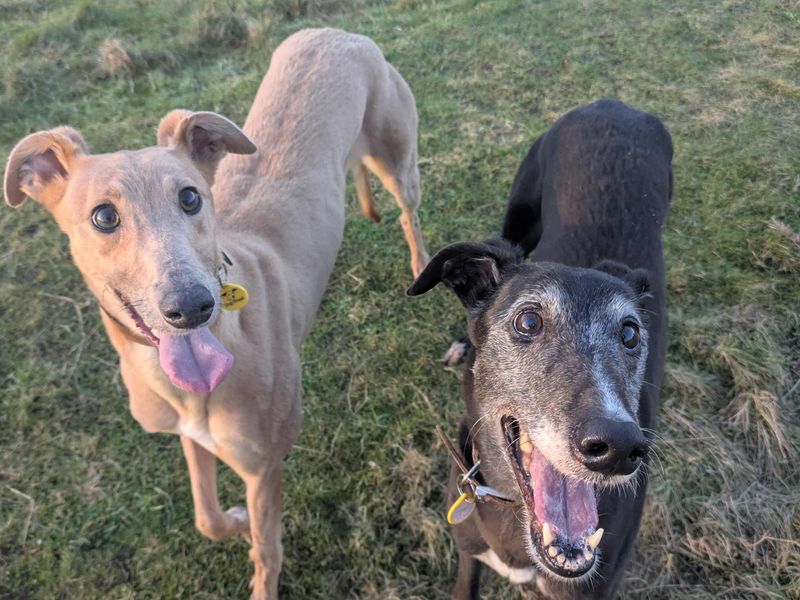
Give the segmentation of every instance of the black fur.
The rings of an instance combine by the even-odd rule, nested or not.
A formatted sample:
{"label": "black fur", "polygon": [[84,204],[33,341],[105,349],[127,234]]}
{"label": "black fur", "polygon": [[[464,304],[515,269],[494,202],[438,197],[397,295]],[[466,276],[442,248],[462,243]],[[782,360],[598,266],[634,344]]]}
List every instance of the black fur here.
{"label": "black fur", "polygon": [[[661,235],[672,193],[672,140],[660,120],[615,100],[602,100],[567,113],[534,143],[516,175],[503,227],[503,238],[521,247],[525,255],[533,252],[533,263],[547,262],[602,271],[626,282],[648,323],[649,351],[639,401],[640,427],[653,430],[664,364],[666,323],[664,270]],[[514,275],[528,273],[533,266],[519,266],[519,254],[496,242],[454,244],[441,252],[410,289],[409,295],[422,294],[441,280],[458,295],[470,314],[470,338],[480,352],[482,333],[490,317],[482,312],[497,289],[503,288],[503,295],[514,295]],[[629,492],[598,491],[599,526],[609,532],[602,544],[602,566],[593,581],[575,584],[540,577],[550,598],[613,598],[639,527],[646,486],[644,473],[636,496]],[[482,553],[491,545],[505,563],[516,568],[531,565],[516,529],[520,517],[508,509],[483,503],[469,520],[453,528],[459,552],[459,576],[454,598],[478,598],[480,564],[469,557]],[[475,426],[473,352],[463,378],[467,415],[461,425],[461,446],[466,453],[471,442],[465,434]],[[454,501],[456,492],[452,477],[447,500]],[[603,293],[595,287],[588,295]]]}
{"label": "black fur", "polygon": [[499,281],[499,274],[509,266],[522,262],[522,253],[518,247],[503,240],[490,239],[480,243],[465,242],[453,244],[436,254],[423,271],[406,292],[410,297],[426,293],[441,281],[452,291],[469,311],[475,311],[487,299],[492,295]]}
{"label": "black fur", "polygon": [[654,428],[658,392],[662,379],[666,345],[665,279],[661,233],[672,196],[673,176],[671,163],[673,154],[671,137],[661,121],[653,115],[636,110],[617,100],[604,99],[571,111],[562,117],[533,144],[516,174],[503,226],[503,238],[522,247],[526,256],[533,252],[533,261],[550,261],[577,267],[592,267],[604,261],[613,261],[647,273],[649,292],[641,305],[649,318],[650,344],[640,418],[642,427]]}

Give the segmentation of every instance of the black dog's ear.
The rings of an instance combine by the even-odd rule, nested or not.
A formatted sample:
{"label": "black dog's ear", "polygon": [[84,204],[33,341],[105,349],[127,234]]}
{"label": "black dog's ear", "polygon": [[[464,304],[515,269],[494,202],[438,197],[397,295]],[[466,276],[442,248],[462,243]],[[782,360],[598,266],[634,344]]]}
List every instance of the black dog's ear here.
{"label": "black dog's ear", "polygon": [[407,291],[409,297],[423,294],[442,282],[455,293],[465,307],[469,309],[491,296],[497,288],[501,275],[505,269],[522,261],[522,249],[504,240],[491,239],[481,243],[464,242],[452,244],[437,253]]}
{"label": "black dog's ear", "polygon": [[644,269],[639,268],[635,269],[631,269],[625,264],[610,260],[604,260],[594,266],[594,269],[607,273],[620,279],[629,285],[633,291],[636,302],[641,306],[643,300],[650,296],[650,277],[648,272]]}

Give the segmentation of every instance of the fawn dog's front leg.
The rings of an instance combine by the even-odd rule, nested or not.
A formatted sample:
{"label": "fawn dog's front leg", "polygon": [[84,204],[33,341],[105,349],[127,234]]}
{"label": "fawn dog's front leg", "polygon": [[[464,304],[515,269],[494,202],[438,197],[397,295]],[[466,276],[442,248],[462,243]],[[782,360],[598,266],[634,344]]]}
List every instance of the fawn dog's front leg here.
{"label": "fawn dog's front leg", "polygon": [[246,508],[240,506],[234,507],[225,512],[221,511],[218,500],[216,482],[216,457],[211,453],[188,437],[180,436],[181,441],[189,471],[195,514],[195,523],[198,530],[207,537],[214,540],[218,540],[236,533],[249,533],[250,527]]}

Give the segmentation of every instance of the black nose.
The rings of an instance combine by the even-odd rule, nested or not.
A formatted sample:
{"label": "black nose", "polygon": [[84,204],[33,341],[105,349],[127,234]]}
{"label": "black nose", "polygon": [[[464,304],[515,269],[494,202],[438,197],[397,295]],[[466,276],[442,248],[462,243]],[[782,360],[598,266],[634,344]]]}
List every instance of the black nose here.
{"label": "black nose", "polygon": [[611,475],[628,475],[636,470],[647,452],[648,446],[639,426],[632,421],[619,421],[601,417],[597,417],[584,422],[578,430],[575,439],[575,449],[577,457],[589,469]]}
{"label": "black nose", "polygon": [[193,285],[193,286],[180,290],[167,293],[161,300],[160,309],[165,321],[174,327],[181,329],[188,329],[197,327],[208,321],[214,309],[214,299],[208,289],[201,285]]}

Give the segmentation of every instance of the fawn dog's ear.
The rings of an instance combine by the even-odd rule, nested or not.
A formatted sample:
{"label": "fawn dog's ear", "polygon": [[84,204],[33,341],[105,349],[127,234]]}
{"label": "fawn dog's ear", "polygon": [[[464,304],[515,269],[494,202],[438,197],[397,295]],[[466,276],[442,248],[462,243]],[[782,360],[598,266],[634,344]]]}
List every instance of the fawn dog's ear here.
{"label": "fawn dog's ear", "polygon": [[196,165],[210,185],[213,184],[216,168],[225,153],[242,154],[251,154],[257,151],[256,145],[232,122],[219,114],[211,112],[193,112],[178,109],[172,111],[161,119],[157,132],[158,145],[182,149]]}
{"label": "fawn dog's ear", "polygon": [[4,192],[6,203],[15,208],[21,205],[28,196],[50,208],[63,197],[72,170],[76,161],[80,156],[88,154],[88,148],[80,133],[69,127],[62,127],[34,133],[22,139],[13,149],[7,163],[4,181]]}
{"label": "fawn dog's ear", "polygon": [[425,293],[441,282],[453,291],[467,309],[471,310],[493,295],[505,270],[522,262],[522,252],[520,248],[506,241],[493,239],[478,243],[466,242],[456,243],[446,247],[437,253],[407,291],[407,295],[414,296]]}

